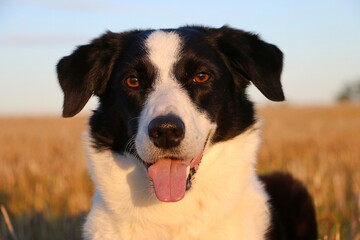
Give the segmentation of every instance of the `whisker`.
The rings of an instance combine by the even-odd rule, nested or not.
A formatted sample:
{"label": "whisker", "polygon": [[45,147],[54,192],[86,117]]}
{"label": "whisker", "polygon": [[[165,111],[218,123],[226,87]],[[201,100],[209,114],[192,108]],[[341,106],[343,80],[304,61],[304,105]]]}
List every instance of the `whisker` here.
{"label": "whisker", "polygon": [[130,154],[134,153],[135,149],[135,139],[136,135],[134,135],[131,137],[130,138],[126,145],[125,144],[124,152],[130,153]]}

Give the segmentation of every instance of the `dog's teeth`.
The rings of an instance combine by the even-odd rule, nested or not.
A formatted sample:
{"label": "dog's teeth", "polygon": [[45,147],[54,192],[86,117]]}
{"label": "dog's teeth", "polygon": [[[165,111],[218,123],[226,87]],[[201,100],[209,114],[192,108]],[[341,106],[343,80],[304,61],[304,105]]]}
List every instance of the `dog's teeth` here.
{"label": "dog's teeth", "polygon": [[187,166],[186,171],[186,172],[187,177],[190,173],[190,166]]}

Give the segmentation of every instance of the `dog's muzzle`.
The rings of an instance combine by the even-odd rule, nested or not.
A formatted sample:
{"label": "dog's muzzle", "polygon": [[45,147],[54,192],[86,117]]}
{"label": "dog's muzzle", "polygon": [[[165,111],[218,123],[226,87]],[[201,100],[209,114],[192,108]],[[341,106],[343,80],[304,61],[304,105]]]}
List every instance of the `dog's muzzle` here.
{"label": "dog's muzzle", "polygon": [[163,152],[165,154],[159,157],[153,164],[145,163],[146,168],[147,167],[149,176],[153,183],[156,196],[160,201],[167,202],[175,202],[180,200],[184,197],[185,193],[191,186],[191,178],[198,168],[203,154],[203,149],[192,158],[190,159],[185,159],[176,153],[178,148],[185,137],[185,124],[178,116],[170,114],[168,115],[159,116],[150,121],[148,125],[148,135],[152,143],[158,148],[159,152]]}

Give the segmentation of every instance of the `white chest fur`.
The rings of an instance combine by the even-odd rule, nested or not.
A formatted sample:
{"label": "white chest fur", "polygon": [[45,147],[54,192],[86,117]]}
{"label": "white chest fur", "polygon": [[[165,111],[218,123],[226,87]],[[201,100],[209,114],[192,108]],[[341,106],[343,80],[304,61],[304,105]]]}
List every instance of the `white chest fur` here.
{"label": "white chest fur", "polygon": [[98,152],[90,146],[88,135],[85,142],[89,160],[88,162],[90,174],[95,185],[96,191],[91,210],[87,218],[84,228],[84,235],[86,239],[184,239],[263,239],[269,224],[270,218],[266,194],[255,173],[256,154],[259,143],[259,126],[255,126],[234,139],[216,144],[206,150],[198,171],[194,177],[192,187],[181,201],[173,203],[165,203],[158,201],[153,192],[151,182],[142,163],[129,154],[119,155],[109,151]]}

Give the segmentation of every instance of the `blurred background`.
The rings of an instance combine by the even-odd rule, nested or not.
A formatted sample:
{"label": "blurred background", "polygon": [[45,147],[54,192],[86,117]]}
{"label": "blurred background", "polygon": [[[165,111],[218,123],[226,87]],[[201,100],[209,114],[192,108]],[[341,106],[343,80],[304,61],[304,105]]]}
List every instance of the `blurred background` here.
{"label": "blurred background", "polygon": [[0,239],[13,239],[4,212],[8,213],[18,239],[79,239],[84,214],[88,211],[93,189],[86,171],[85,160],[81,145],[80,135],[87,127],[87,119],[91,109],[96,108],[97,101],[93,98],[81,115],[71,119],[61,119],[62,93],[57,81],[55,67],[59,59],[69,54],[79,45],[87,43],[107,30],[117,32],[137,28],[173,28],[189,24],[198,24],[220,28],[225,24],[259,34],[266,41],[277,45],[285,54],[284,70],[282,80],[287,102],[272,104],[253,87],[249,89],[250,97],[257,103],[260,117],[264,118],[264,142],[259,154],[259,173],[280,170],[290,171],[304,182],[314,197],[318,218],[320,239],[360,239],[360,173],[356,170],[360,157],[360,0],[279,1],[191,1],[185,0],[172,3],[160,0],[149,1],[135,0],[126,2],[111,0],[64,0],[60,1],[44,0],[0,0],[0,203],[4,210],[0,214]]}

